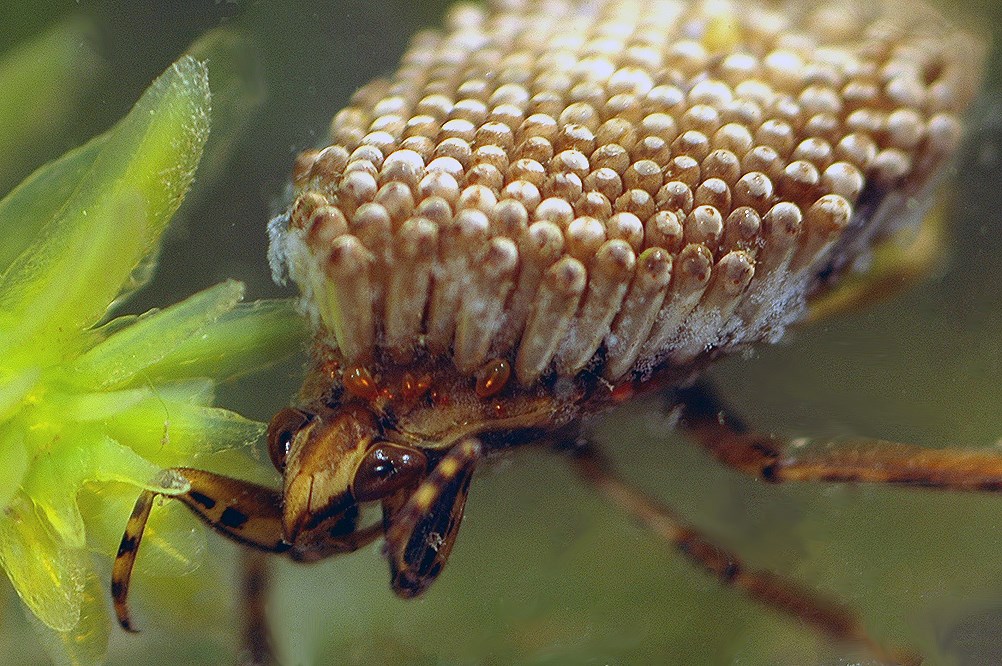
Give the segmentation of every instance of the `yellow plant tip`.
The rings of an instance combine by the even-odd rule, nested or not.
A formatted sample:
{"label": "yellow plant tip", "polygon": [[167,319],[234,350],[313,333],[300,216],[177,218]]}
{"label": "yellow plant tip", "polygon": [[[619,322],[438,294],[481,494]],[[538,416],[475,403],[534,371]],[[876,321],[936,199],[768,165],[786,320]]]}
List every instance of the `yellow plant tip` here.
{"label": "yellow plant tip", "polygon": [[70,631],[76,626],[80,618],[84,581],[89,562],[85,551],[68,547],[51,535],[44,522],[40,519],[30,501],[25,495],[19,494],[0,517],[0,562],[22,600],[43,624],[56,631]]}
{"label": "yellow plant tip", "polygon": [[56,631],[41,623],[34,615],[28,614],[29,620],[39,636],[42,644],[53,663],[74,666],[96,666],[105,662],[107,650],[107,645],[111,625],[105,605],[105,591],[100,579],[95,573],[88,573],[85,579],[81,596],[80,619],[74,627],[65,631]]}

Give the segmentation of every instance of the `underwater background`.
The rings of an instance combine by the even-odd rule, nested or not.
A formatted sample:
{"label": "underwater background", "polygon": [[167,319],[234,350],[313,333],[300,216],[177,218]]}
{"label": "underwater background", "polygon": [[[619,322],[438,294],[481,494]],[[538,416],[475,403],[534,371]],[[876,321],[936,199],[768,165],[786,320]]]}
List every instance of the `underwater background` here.
{"label": "underwater background", "polygon": [[[810,631],[724,588],[591,493],[559,458],[529,448],[482,472],[472,487],[465,523],[447,571],[422,599],[406,602],[393,597],[378,543],[350,556],[304,567],[276,560],[270,613],[282,663],[557,664],[719,663],[754,664],[857,664],[847,651],[820,641]],[[3,135],[3,113],[18,113],[0,100],[0,153],[16,157],[0,164],[0,196],[38,166],[108,127],[125,113],[149,83],[206,31],[223,28],[247,43],[246,75],[256,83],[223,158],[202,162],[198,187],[169,230],[155,278],[127,306],[133,312],[165,306],[230,276],[246,283],[249,299],[292,295],[272,282],[267,264],[265,224],[279,204],[295,153],[322,140],[332,115],[361,83],[394,69],[411,33],[440,24],[447,1],[348,0],[341,2],[214,1],[165,3],[0,1],[0,58],[49,34],[37,57],[69,58],[80,68],[77,83],[45,103],[36,134],[21,144]],[[594,423],[597,440],[624,475],[756,566],[783,572],[856,608],[872,634],[888,643],[914,645],[934,664],[1002,664],[1002,497],[844,485],[770,486],[726,470],[674,432],[656,397],[629,404]],[[757,428],[795,436],[873,436],[931,446],[1002,447],[1002,120],[1000,56],[990,56],[986,81],[950,191],[950,242],[946,260],[921,286],[866,310],[793,331],[779,345],[719,363],[710,374],[724,396]],[[137,573],[134,590],[138,637],[114,631],[109,664],[230,664],[239,647],[238,548],[209,532],[192,516],[190,540],[205,552],[186,554],[201,566],[182,581]],[[219,402],[262,421],[290,400],[301,378],[301,361],[224,386]],[[0,660],[48,664],[9,584],[0,584]],[[998,44],[1002,31],[1002,7],[993,0],[953,2],[959,20]]]}

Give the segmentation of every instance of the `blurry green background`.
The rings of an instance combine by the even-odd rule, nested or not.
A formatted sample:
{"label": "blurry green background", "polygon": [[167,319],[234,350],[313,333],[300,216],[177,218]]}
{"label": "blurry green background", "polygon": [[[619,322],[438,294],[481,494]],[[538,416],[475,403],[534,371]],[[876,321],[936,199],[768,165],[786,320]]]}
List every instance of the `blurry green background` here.
{"label": "blurry green background", "polygon": [[[278,562],[271,608],[277,641],[286,663],[591,663],[838,664],[854,662],[854,655],[819,641],[802,627],[722,588],[582,488],[560,460],[529,449],[482,473],[469,499],[466,521],[446,575],[420,600],[405,603],[392,596],[378,544],[345,558],[306,567]],[[41,164],[107,127],[126,112],[148,83],[204,32],[224,25],[240,29],[257,50],[257,62],[249,62],[261,110],[247,118],[224,161],[199,176],[203,181],[170,231],[156,278],[129,306],[136,311],[168,304],[228,276],[244,280],[252,298],[289,294],[269,280],[264,227],[280,198],[295,153],[320,141],[332,114],[369,78],[392,70],[414,30],[439,24],[445,1],[348,0],[341,2],[213,1],[174,3],[0,1],[0,59],[62,22],[69,37],[38,52],[73,61],[80,75],[53,93],[40,86],[37,136],[5,137],[3,113],[20,113],[0,102],[0,148],[17,158],[0,165],[0,194]],[[850,486],[772,487],[723,470],[675,434],[654,398],[627,406],[595,423],[597,439],[613,456],[624,474],[757,565],[782,571],[854,606],[877,637],[921,648],[932,664],[1002,664],[1002,498]],[[754,425],[793,435],[871,435],[935,446],[1002,446],[1002,188],[998,186],[1002,144],[999,57],[994,55],[953,191],[953,236],[948,263],[921,287],[872,310],[793,333],[778,346],[722,363],[711,373],[724,394]],[[191,579],[205,588],[179,598],[168,583],[139,576],[135,586],[140,636],[114,636],[109,663],[192,664],[232,662],[239,632],[237,548],[209,534],[204,576]],[[294,363],[224,390],[223,402],[264,421],[295,392],[301,368]],[[46,664],[15,597],[9,589],[0,598],[0,660]],[[1002,10],[994,0],[964,0],[959,12],[986,34],[1002,35]]]}

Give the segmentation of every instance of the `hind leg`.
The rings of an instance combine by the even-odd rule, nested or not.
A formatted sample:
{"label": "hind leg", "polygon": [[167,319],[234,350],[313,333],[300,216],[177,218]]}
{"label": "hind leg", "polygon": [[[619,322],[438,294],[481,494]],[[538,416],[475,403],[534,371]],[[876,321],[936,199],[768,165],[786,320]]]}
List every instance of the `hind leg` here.
{"label": "hind leg", "polygon": [[850,609],[776,573],[746,567],[739,555],[717,545],[708,537],[673,514],[671,510],[621,478],[612,469],[609,461],[589,442],[582,439],[562,448],[569,452],[577,473],[601,495],[696,565],[725,585],[736,589],[773,610],[794,618],[834,641],[860,645],[885,664],[920,664],[922,658],[904,649],[885,648],[871,637]]}
{"label": "hind leg", "polygon": [[875,439],[860,438],[812,443],[799,440],[797,447],[782,437],[750,431],[742,421],[727,409],[716,395],[705,386],[697,386],[677,392],[683,410],[680,425],[687,434],[722,463],[743,473],[773,483],[804,481],[881,483],[951,490],[994,492],[1002,491],[1002,455],[996,450],[962,449],[933,449]]}

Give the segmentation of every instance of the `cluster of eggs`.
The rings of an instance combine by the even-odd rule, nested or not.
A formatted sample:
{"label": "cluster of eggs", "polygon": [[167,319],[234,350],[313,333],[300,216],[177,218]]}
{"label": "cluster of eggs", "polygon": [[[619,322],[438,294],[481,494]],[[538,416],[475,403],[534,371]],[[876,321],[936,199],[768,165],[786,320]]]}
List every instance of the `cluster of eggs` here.
{"label": "cluster of eggs", "polygon": [[527,386],[549,372],[570,377],[588,366],[611,381],[668,363],[683,366],[705,353],[774,338],[801,315],[810,294],[903,223],[919,219],[933,184],[961,138],[960,117],[977,89],[977,57],[969,43],[929,8],[895,2],[790,3],[656,0],[496,0],[484,8],[463,4],[450,11],[447,31],[417,34],[396,73],[363,87],[332,120],[330,146],[300,154],[294,173],[295,203],[272,224],[272,258],[299,286],[319,332],[318,339],[349,363],[407,362],[419,353],[451,357],[460,372],[471,373],[493,358],[509,358],[518,380]]}

